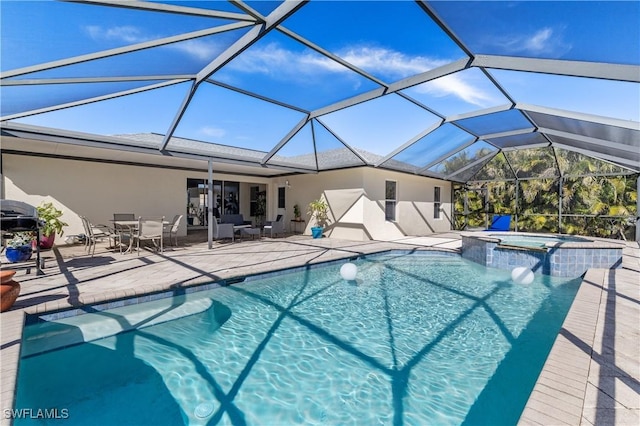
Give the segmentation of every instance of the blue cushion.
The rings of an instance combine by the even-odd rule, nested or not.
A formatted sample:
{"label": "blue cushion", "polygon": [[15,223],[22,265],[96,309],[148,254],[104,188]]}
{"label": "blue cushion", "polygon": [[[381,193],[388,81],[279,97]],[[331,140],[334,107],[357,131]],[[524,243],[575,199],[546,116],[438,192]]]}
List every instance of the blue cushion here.
{"label": "blue cushion", "polygon": [[511,215],[493,215],[492,222],[487,231],[509,231],[510,229]]}

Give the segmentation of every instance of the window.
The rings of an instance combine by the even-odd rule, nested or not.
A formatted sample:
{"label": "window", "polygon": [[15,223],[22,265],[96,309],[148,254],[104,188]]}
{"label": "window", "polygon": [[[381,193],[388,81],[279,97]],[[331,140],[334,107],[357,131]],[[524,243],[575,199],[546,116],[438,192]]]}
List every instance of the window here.
{"label": "window", "polygon": [[239,214],[239,201],[240,197],[239,190],[239,182],[224,182],[224,196],[223,200],[224,206],[224,214]]}
{"label": "window", "polygon": [[396,206],[397,200],[396,181],[385,181],[385,220],[390,221],[396,221]]}
{"label": "window", "polygon": [[440,213],[441,205],[441,187],[436,186],[435,188],[434,186],[434,219],[440,219],[441,217]]}
{"label": "window", "polygon": [[285,201],[285,187],[279,187],[278,190],[278,208],[280,209],[284,209],[286,204]]}
{"label": "window", "polygon": [[251,186],[250,189],[250,216],[255,217],[253,216],[257,216],[257,212],[256,214],[258,201],[259,187],[257,186]]}

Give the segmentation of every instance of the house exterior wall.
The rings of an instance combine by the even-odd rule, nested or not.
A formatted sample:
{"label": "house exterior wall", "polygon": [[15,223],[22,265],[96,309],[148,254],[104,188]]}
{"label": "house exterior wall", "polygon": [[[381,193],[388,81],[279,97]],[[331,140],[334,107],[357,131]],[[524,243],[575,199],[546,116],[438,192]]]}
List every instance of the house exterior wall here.
{"label": "house exterior wall", "polygon": [[[209,173],[130,165],[121,165],[83,161],[8,154],[2,153],[4,194],[2,198],[19,200],[35,206],[44,201],[50,201],[64,212],[61,219],[69,224],[65,229],[65,236],[85,233],[79,216],[86,216],[93,223],[110,224],[114,213],[133,213],[137,216],[159,217],[164,215],[167,220],[171,220],[177,214],[186,214],[186,178],[196,178],[207,179]],[[214,169],[214,179],[265,184],[269,183],[270,179],[263,178],[215,173]],[[179,236],[186,236],[186,219],[182,220],[178,233]],[[241,191],[242,203],[245,197],[248,213],[249,194],[248,185],[246,191]],[[64,240],[56,240],[60,245]]]}
{"label": "house exterior wall", "polygon": [[[451,214],[451,196],[452,186],[450,182],[436,179],[372,168],[363,169],[365,187],[369,201],[365,207],[365,222],[376,240],[389,240],[403,237],[407,235],[418,236],[428,235],[437,232],[445,232],[452,229]],[[396,222],[385,221],[385,180],[392,180],[397,182],[397,195]],[[440,219],[434,219],[434,186],[441,187],[440,201],[441,199]]]}
{"label": "house exterior wall", "polygon": [[[305,234],[310,234],[310,228],[316,224],[306,214],[307,206],[312,200],[322,197],[327,201],[330,207],[330,223],[325,232],[325,236],[355,240],[391,240],[410,235],[428,235],[435,232],[443,232],[451,229],[451,183],[440,180],[367,167],[329,171],[314,174],[290,176],[276,179],[273,186],[284,185],[287,180],[290,186],[286,189],[286,219],[288,227],[293,216],[293,206],[297,203],[305,220]],[[393,180],[397,182],[397,200],[396,221],[385,221],[385,180]],[[441,186],[441,219],[434,219],[434,186]]]}
{"label": "house exterior wall", "polygon": [[[248,217],[250,197],[249,186],[258,184],[267,189],[267,220],[273,220],[277,214],[285,214],[286,229],[292,231],[293,206],[297,204],[305,221],[304,233],[308,235],[315,224],[306,213],[308,204],[315,199],[323,197],[330,206],[330,223],[324,234],[329,237],[354,240],[393,240],[409,235],[426,235],[451,229],[451,183],[440,180],[366,167],[273,178],[214,173],[214,179],[240,182],[241,211]],[[169,221],[177,214],[186,214],[186,178],[207,179],[208,173],[160,168],[8,154],[2,154],[4,198],[20,200],[36,206],[45,201],[51,201],[64,212],[62,219],[70,225],[65,230],[66,236],[84,233],[79,215],[87,216],[93,223],[109,224],[115,213],[133,213],[137,216],[164,217]],[[385,221],[385,180],[395,180],[397,184],[396,221]],[[441,186],[441,220],[433,219],[433,186]],[[285,187],[286,199],[285,209],[277,209],[278,187]],[[178,235],[186,236],[186,220],[182,221]]]}

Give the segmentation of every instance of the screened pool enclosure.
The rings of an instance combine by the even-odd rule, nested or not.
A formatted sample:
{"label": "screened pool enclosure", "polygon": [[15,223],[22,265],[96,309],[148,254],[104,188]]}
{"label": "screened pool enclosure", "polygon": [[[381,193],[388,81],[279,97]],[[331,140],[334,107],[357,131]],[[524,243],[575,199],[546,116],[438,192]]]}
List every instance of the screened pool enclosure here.
{"label": "screened pool enclosure", "polygon": [[454,183],[455,227],[480,226],[491,213],[517,214],[519,229],[570,233],[599,228],[603,236],[637,238],[640,160],[640,3],[633,1],[582,2],[348,1],[96,1],[10,1],[1,3],[1,79],[0,114],[3,153],[71,158],[77,156],[107,162],[144,161],[158,166],[221,170],[267,177],[361,167],[369,167],[446,180]]}

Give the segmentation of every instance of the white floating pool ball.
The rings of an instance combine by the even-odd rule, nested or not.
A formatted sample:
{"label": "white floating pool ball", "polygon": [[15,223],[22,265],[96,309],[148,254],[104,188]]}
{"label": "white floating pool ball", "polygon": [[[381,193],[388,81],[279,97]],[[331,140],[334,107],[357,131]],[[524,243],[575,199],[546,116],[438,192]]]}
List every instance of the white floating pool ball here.
{"label": "white floating pool ball", "polygon": [[357,267],[355,264],[351,263],[345,263],[340,269],[340,273],[343,279],[348,281],[352,281],[355,280],[357,272]]}
{"label": "white floating pool ball", "polygon": [[532,283],[534,279],[534,274],[530,268],[524,267],[515,267],[512,271],[511,276],[513,281],[518,284],[524,285],[528,285]]}

